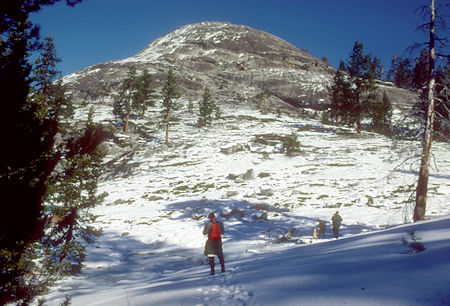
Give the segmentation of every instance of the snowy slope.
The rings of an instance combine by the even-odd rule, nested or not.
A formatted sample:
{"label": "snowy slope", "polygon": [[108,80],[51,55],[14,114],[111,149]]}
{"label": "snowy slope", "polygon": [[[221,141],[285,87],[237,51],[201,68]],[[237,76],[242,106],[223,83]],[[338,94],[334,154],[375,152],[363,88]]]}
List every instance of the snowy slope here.
{"label": "snowy slope", "polygon": [[[59,305],[66,295],[71,296],[73,305],[309,305],[437,305],[450,303],[449,287],[450,197],[450,152],[448,144],[433,143],[434,161],[430,177],[427,215],[434,220],[415,224],[401,225],[412,220],[412,203],[409,199],[417,174],[417,158],[411,158],[421,146],[418,142],[394,142],[382,136],[365,132],[359,137],[349,130],[323,125],[314,120],[270,114],[262,115],[254,110],[241,108],[222,110],[223,118],[207,130],[194,127],[196,117],[184,108],[180,111],[181,123],[170,130],[170,147],[163,146],[163,131],[152,130],[158,110],[152,110],[144,121],[136,121],[153,137],[147,138],[132,134],[116,136],[131,145],[121,147],[109,142],[112,154],[105,160],[124,165],[125,172],[105,175],[101,190],[109,193],[105,204],[95,210],[97,227],[101,227],[104,233],[89,246],[85,269],[80,275],[60,280],[46,297],[49,305]],[[204,239],[202,231],[207,215],[214,210],[226,226],[224,245],[227,273],[210,277],[203,253]],[[301,156],[288,157],[280,153],[276,135],[286,136],[296,132],[301,145]],[[411,228],[416,229],[416,235],[421,238],[426,251],[409,255],[401,240]],[[337,209],[343,217],[342,240],[331,239],[330,218]],[[327,241],[312,240],[312,230],[317,224],[317,217],[327,221]],[[112,121],[111,106],[96,104],[98,121]],[[294,236],[287,242],[278,244],[280,237],[295,228]],[[233,179],[251,169],[254,175],[248,179]],[[77,120],[84,120],[87,112],[79,109]],[[128,153],[128,160],[118,158]],[[232,154],[230,148],[239,148]]]}
{"label": "snowy slope", "polygon": [[[227,273],[208,277],[208,267],[192,261],[194,255],[184,249],[173,252],[166,250],[163,255],[151,251],[152,245],[144,245],[130,238],[106,237],[103,248],[91,253],[91,261],[98,263],[106,260],[109,266],[90,270],[80,277],[60,282],[54,293],[49,295],[49,305],[57,305],[66,294],[71,294],[73,305],[445,305],[450,303],[450,280],[449,276],[450,268],[450,217],[430,222],[399,227],[374,233],[358,235],[337,240],[294,247],[284,250],[269,246],[257,254],[249,253],[231,254],[226,241]],[[412,227],[416,230],[416,236],[421,238],[426,250],[420,253],[410,254],[407,246],[402,245],[402,237],[408,237],[407,233]],[[231,235],[228,239],[239,239],[240,235]],[[136,252],[146,247],[147,251]]]}

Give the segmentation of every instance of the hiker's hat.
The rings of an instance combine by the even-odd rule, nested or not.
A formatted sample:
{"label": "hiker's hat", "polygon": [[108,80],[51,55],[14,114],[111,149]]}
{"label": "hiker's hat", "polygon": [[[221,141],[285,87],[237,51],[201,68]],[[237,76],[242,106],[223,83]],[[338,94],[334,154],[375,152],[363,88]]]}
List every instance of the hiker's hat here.
{"label": "hiker's hat", "polygon": [[208,216],[209,219],[211,219],[215,218],[215,216],[213,212],[211,212]]}

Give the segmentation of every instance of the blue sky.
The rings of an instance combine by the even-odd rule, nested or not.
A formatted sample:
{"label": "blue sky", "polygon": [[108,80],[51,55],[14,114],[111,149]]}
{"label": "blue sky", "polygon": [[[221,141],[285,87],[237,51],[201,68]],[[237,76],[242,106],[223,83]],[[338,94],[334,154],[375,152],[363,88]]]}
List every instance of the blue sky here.
{"label": "blue sky", "polygon": [[365,51],[381,59],[383,64],[389,70],[392,57],[396,53],[404,57],[410,56],[405,50],[413,43],[426,41],[426,35],[415,30],[417,26],[423,23],[423,19],[415,13],[416,8],[429,2],[424,0],[197,0],[85,0],[73,8],[66,6],[64,0],[56,5],[44,8],[38,13],[32,15],[33,21],[41,25],[41,36],[53,35],[59,57],[64,61],[58,67],[65,75],[98,63],[126,58],[139,52],[156,39],[184,25],[204,21],[222,21],[245,25],[277,35],[300,49],[306,48],[310,54],[319,58],[326,56],[334,67],[338,66],[340,59],[347,59],[355,41],[363,42]]}

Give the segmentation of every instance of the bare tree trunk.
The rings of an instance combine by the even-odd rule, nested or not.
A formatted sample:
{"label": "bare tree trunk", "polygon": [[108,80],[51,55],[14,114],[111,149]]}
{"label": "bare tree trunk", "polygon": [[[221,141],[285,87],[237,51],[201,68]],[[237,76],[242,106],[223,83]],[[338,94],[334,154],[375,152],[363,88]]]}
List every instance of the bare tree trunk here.
{"label": "bare tree trunk", "polygon": [[169,131],[169,117],[167,114],[166,121],[166,131],[165,144],[168,145],[168,139],[169,135],[168,137]]}
{"label": "bare tree trunk", "polygon": [[124,129],[125,134],[126,133],[128,132],[129,120],[129,114],[127,111],[126,117]]}
{"label": "bare tree trunk", "polygon": [[416,203],[413,217],[414,221],[424,220],[426,208],[427,192],[429,173],[429,157],[431,149],[434,117],[434,103],[435,99],[434,95],[435,81],[434,73],[435,59],[435,38],[434,34],[435,28],[435,11],[434,0],[431,0],[430,10],[431,12],[430,28],[429,53],[429,65],[428,88],[428,102],[427,117],[423,142],[423,147],[418,182],[416,192]]}
{"label": "bare tree trunk", "polygon": [[361,121],[359,118],[356,124],[356,131],[359,136],[361,133]]}
{"label": "bare tree trunk", "polygon": [[130,108],[131,100],[130,102],[130,98],[129,96],[128,101],[127,110],[125,124],[124,128],[124,132],[126,133],[128,132],[129,122]]}
{"label": "bare tree trunk", "polygon": [[266,108],[266,94],[264,94],[264,114],[266,114],[267,113]]}

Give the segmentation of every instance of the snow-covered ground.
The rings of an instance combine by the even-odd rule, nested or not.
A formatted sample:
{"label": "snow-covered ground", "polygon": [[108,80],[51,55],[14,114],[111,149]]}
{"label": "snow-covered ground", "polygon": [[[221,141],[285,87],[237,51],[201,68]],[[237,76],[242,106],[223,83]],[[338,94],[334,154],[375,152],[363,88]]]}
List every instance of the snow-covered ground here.
{"label": "snow-covered ground", "polygon": [[[429,184],[427,215],[432,220],[410,224],[414,199],[413,184],[417,179],[418,158],[410,158],[421,150],[419,142],[395,142],[378,134],[364,133],[359,136],[348,130],[322,125],[316,121],[285,116],[263,115],[256,111],[240,108],[222,109],[223,119],[206,129],[194,127],[196,117],[182,110],[180,124],[171,128],[169,135],[171,144],[168,148],[163,143],[163,131],[156,132],[151,139],[137,138],[131,134],[118,136],[126,141],[134,137],[133,147],[114,148],[128,154],[127,171],[110,177],[101,184],[101,190],[109,193],[104,205],[95,209],[97,227],[102,228],[104,234],[88,247],[88,255],[82,274],[60,280],[46,297],[48,305],[58,305],[69,295],[73,305],[401,305],[435,305],[450,304],[450,152],[448,144],[433,143],[434,156]],[[205,239],[202,232],[206,217],[213,210],[225,224],[224,250],[227,272],[211,276],[203,252]],[[290,135],[294,130],[301,144],[301,155],[290,157],[280,153],[276,137]],[[344,219],[339,240],[332,239],[330,218],[337,209]],[[411,228],[427,250],[411,254],[407,245],[402,244],[402,238],[410,239]],[[312,239],[312,233],[319,217],[327,222],[327,240]],[[112,119],[110,106],[97,105],[97,120]],[[289,241],[280,243],[280,238],[290,230],[295,232]],[[139,123],[151,130],[153,125],[146,120]]]}

